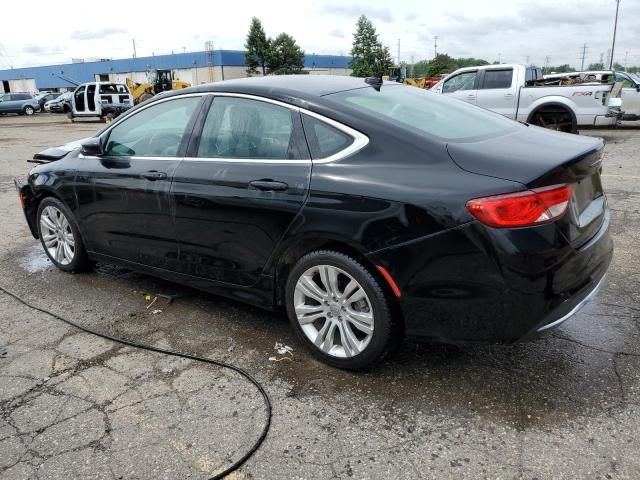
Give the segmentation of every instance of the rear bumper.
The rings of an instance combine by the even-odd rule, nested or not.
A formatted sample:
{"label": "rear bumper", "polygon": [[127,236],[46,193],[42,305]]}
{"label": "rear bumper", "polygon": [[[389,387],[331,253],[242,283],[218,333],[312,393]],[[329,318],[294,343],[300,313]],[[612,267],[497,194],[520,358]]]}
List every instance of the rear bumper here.
{"label": "rear bumper", "polygon": [[616,112],[611,112],[605,115],[595,115],[594,120],[593,126],[598,127],[615,126],[617,122],[619,114]]}
{"label": "rear bumper", "polygon": [[585,245],[575,248],[568,244],[552,224],[529,229],[499,230],[487,228],[474,222],[426,239],[372,254],[371,260],[387,269],[401,290],[400,300],[407,335],[450,343],[493,342],[509,343],[530,338],[558,326],[577,312],[599,289],[611,261],[613,246],[609,233],[610,214],[607,210],[601,226],[593,238]]}
{"label": "rear bumper", "polygon": [[575,297],[573,301],[568,302],[567,308],[571,308],[568,312],[564,313],[556,319],[554,314],[551,319],[546,319],[544,323],[535,330],[536,335],[537,334],[553,330],[557,328],[572,317],[586,305],[599,291],[604,283],[605,275],[598,282],[595,286],[588,285],[590,286],[584,289],[584,293]]}

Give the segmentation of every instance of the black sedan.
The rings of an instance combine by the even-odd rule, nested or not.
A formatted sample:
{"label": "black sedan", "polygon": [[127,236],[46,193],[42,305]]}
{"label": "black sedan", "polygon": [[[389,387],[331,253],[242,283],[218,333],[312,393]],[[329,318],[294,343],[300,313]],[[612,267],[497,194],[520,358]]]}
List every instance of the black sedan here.
{"label": "black sedan", "polygon": [[34,157],[45,163],[34,168],[19,193],[30,228],[56,266],[68,272],[86,268],[94,261],[116,262],[134,269],[270,309],[285,308],[294,329],[317,357],[332,365],[352,369],[366,368],[391,353],[405,335],[447,342],[514,342],[558,326],[575,312],[599,289],[614,251],[609,234],[610,215],[600,179],[603,145],[602,140],[546,131],[414,87],[346,77],[294,76],[242,79],[195,87],[161,95],[129,111],[90,139],[42,152]]}

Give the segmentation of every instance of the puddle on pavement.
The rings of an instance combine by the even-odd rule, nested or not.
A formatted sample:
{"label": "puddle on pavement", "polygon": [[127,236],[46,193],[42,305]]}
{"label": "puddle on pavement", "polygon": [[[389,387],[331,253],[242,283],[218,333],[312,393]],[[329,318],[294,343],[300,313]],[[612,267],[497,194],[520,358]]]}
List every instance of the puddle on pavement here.
{"label": "puddle on pavement", "polygon": [[40,244],[36,244],[28,247],[23,252],[24,255],[19,262],[20,266],[29,273],[35,273],[49,269],[53,267],[52,263],[47,256]]}

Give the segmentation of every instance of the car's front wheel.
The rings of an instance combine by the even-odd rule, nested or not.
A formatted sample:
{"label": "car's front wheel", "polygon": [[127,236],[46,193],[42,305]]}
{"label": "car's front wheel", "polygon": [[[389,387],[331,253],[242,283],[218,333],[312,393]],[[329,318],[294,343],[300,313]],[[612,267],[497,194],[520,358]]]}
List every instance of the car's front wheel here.
{"label": "car's front wheel", "polygon": [[77,226],[71,214],[61,201],[52,197],[47,197],[40,203],[37,213],[39,236],[45,252],[55,266],[64,271],[77,271],[86,269],[89,265],[85,249]]}
{"label": "car's front wheel", "polygon": [[292,269],[288,279],[285,293],[288,316],[293,327],[315,356],[332,366],[354,370],[369,368],[390,354],[398,344],[400,332],[388,298],[377,279],[358,261],[342,253],[330,251],[318,251],[309,254],[300,259]]}

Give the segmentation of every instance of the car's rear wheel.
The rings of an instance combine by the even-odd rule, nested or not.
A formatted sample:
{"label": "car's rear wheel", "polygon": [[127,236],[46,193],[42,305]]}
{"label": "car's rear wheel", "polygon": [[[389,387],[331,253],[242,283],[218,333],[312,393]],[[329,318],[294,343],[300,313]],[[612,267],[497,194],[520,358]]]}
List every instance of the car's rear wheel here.
{"label": "car's rear wheel", "polygon": [[359,262],[344,254],[332,251],[318,251],[306,255],[298,261],[291,271],[285,291],[288,316],[293,327],[314,355],[323,361],[335,367],[356,370],[370,367],[392,353],[397,345],[400,333],[393,315],[389,299],[372,273]]}
{"label": "car's rear wheel", "polygon": [[28,116],[30,116],[34,114],[35,113],[35,109],[31,106],[25,106],[23,110],[23,113]]}
{"label": "car's rear wheel", "polygon": [[38,208],[37,215],[39,236],[43,247],[47,255],[56,267],[65,271],[78,271],[86,269],[90,264],[77,226],[71,214],[63,203],[57,199],[52,197],[44,198]]}

